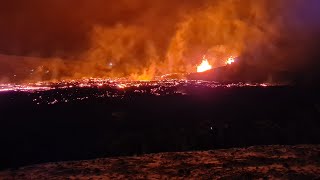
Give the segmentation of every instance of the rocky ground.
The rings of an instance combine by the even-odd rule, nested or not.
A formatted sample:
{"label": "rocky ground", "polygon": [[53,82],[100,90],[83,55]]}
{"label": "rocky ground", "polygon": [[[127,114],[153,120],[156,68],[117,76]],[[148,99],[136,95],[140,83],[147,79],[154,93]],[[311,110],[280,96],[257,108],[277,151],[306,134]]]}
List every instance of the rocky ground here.
{"label": "rocky ground", "polygon": [[231,179],[235,178],[246,179],[259,178],[304,179],[316,179],[320,178],[320,145],[299,145],[297,146],[259,146],[240,149],[233,149],[209,151],[152,154],[134,157],[122,157],[69,162],[63,162],[43,164],[7,170],[0,173],[0,179],[200,179]]}

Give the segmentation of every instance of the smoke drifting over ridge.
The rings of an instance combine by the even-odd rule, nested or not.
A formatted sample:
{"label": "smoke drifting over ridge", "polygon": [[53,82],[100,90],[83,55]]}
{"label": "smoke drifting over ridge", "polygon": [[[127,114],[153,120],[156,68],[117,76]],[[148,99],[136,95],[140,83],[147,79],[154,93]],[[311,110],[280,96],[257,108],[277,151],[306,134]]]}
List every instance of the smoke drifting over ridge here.
{"label": "smoke drifting over ridge", "polygon": [[[194,72],[203,55],[207,55],[211,64],[216,67],[221,66],[229,56],[241,56],[247,63],[262,66],[268,69],[276,69],[298,71],[302,69],[308,69],[309,65],[318,64],[318,53],[316,49],[319,39],[316,35],[320,29],[317,10],[312,8],[319,4],[316,0],[303,1],[299,0],[217,0],[213,1],[205,0],[194,1],[164,0],[149,1],[145,0],[136,0],[104,1],[100,0],[86,1],[47,1],[33,0],[29,2],[10,2],[4,6],[7,11],[2,11],[0,23],[3,28],[0,32],[1,40],[0,49],[3,53],[19,55],[26,55],[46,57],[46,59],[29,60],[23,64],[20,59],[5,63],[15,73],[21,72],[21,68],[35,68],[33,73],[22,78],[30,80],[59,79],[89,77],[128,77],[134,79],[150,79],[159,74]],[[2,57],[0,61],[7,61],[11,58]]]}

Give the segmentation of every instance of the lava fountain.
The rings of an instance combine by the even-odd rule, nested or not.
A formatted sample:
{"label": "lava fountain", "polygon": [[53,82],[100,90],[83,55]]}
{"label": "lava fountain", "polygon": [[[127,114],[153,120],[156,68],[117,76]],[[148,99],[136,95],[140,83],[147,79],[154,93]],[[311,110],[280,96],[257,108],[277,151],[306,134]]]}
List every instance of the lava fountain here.
{"label": "lava fountain", "polygon": [[204,55],[202,62],[198,67],[197,65],[197,71],[198,73],[207,71],[212,69],[212,67],[208,61],[205,57]]}
{"label": "lava fountain", "polygon": [[230,56],[226,62],[226,65],[230,65],[234,63],[235,61],[235,59],[232,55],[231,58]]}

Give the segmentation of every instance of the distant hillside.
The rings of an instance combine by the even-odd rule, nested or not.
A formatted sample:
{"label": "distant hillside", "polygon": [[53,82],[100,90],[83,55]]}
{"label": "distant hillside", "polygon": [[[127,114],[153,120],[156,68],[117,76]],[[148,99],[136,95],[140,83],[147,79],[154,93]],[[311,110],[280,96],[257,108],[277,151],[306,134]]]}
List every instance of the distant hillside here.
{"label": "distant hillside", "polygon": [[280,68],[276,67],[272,68],[273,69],[262,67],[264,66],[252,65],[247,64],[244,62],[236,62],[232,64],[220,67],[201,73],[192,73],[187,76],[187,79],[196,80],[201,80],[214,81],[226,83],[248,82],[263,83],[285,83],[296,82],[300,73],[293,71],[284,70]]}

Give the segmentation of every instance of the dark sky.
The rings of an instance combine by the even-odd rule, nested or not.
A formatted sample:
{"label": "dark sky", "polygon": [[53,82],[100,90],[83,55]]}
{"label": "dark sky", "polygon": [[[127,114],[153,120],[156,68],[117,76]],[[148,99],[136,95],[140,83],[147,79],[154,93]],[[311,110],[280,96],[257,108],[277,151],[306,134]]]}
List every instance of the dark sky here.
{"label": "dark sky", "polygon": [[132,23],[141,17],[145,16],[150,10],[154,10],[154,14],[162,14],[171,18],[176,18],[176,12],[183,8],[188,7],[196,8],[201,6],[201,1],[159,0],[152,1],[150,0],[119,0],[115,1],[109,0],[29,0],[8,0],[0,2],[0,53],[25,55],[30,54],[48,56],[58,54],[72,54],[88,48],[88,34],[94,25],[101,24],[108,26],[117,23]]}
{"label": "dark sky", "polygon": [[[92,24],[97,23],[112,23],[122,18],[120,10],[117,12],[111,12],[115,5],[109,4],[111,2],[95,0],[91,1],[75,0],[69,0],[65,1],[61,0],[33,0],[23,1],[14,0],[12,1],[2,1],[0,8],[0,21],[1,25],[0,34],[0,48],[3,53],[20,54],[37,53],[50,55],[52,53],[61,51],[65,52],[76,51],[85,47],[85,43],[87,36],[87,32]],[[125,12],[129,15],[131,12]]]}

